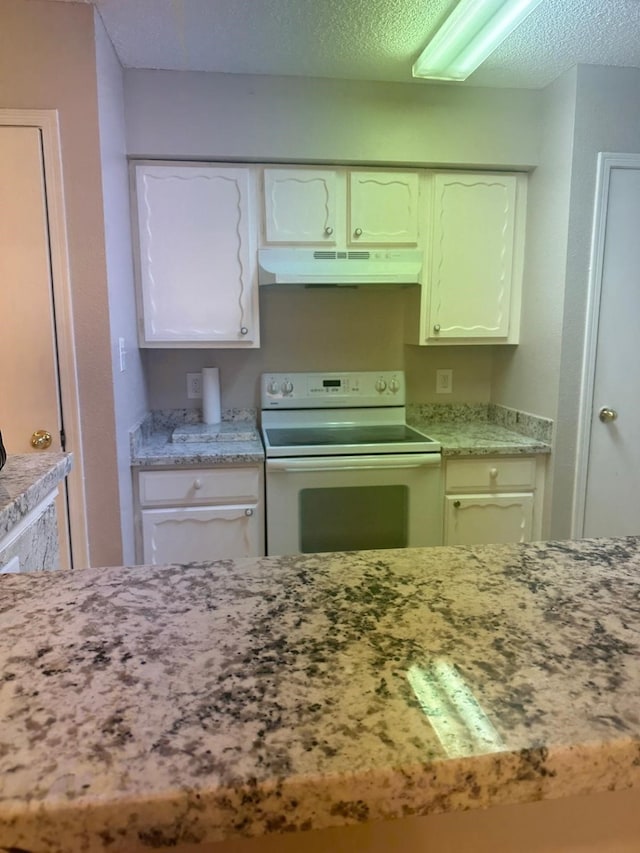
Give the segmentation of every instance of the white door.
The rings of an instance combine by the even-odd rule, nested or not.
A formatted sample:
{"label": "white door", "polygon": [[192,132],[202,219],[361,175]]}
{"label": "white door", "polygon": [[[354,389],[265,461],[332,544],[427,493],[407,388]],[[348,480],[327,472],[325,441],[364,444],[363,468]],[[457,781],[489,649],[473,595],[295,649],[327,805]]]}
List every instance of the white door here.
{"label": "white door", "polygon": [[[0,286],[0,365],[0,429],[8,453],[21,454],[40,451],[31,444],[33,434],[39,431],[51,436],[49,445],[44,435],[40,448],[60,451],[62,426],[53,309],[53,299],[41,132],[37,127],[0,126]],[[63,566],[68,565],[68,535],[66,499],[63,488],[57,503]]]}
{"label": "white door", "polygon": [[[587,450],[583,457],[578,480],[576,534],[587,536],[616,536],[640,534],[640,502],[637,495],[640,478],[640,348],[639,322],[640,310],[640,156],[619,157],[601,154],[598,204],[594,234],[591,334],[583,393],[583,445]],[[579,511],[582,495],[584,499],[584,512],[582,520]]]}

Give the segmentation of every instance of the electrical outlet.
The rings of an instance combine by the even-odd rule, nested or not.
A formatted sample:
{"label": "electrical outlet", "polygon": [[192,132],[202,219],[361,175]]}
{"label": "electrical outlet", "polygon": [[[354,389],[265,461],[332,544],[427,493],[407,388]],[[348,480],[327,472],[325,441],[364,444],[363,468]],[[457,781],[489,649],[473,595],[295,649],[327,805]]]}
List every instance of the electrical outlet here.
{"label": "electrical outlet", "polygon": [[187,373],[187,395],[188,399],[202,399],[202,375],[199,371],[198,373]]}
{"label": "electrical outlet", "polygon": [[453,387],[453,373],[452,369],[440,369],[436,371],[436,393],[442,394],[443,393],[452,393]]}

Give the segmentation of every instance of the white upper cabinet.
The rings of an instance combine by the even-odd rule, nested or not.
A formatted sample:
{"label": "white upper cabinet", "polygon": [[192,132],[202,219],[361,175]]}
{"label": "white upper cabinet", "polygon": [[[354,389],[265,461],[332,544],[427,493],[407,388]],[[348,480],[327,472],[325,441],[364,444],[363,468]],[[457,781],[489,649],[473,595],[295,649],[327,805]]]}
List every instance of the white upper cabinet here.
{"label": "white upper cabinet", "polygon": [[417,245],[419,228],[419,173],[384,170],[362,171],[358,170],[307,168],[264,168],[264,240],[266,244],[323,246],[341,248],[362,246]]}
{"label": "white upper cabinet", "polygon": [[417,245],[418,238],[419,182],[418,172],[352,171],[349,175],[349,229],[348,242],[361,245],[401,244],[411,246]]}
{"label": "white upper cabinet", "polygon": [[259,346],[257,267],[254,175],[250,168],[200,164],[137,164],[135,170],[139,254],[137,266],[140,345],[146,347],[234,347],[249,348]]}
{"label": "white upper cabinet", "polygon": [[265,242],[275,244],[289,244],[293,243],[335,245],[338,237],[344,230],[344,179],[337,171],[320,169],[276,169],[264,168]]}
{"label": "white upper cabinet", "polygon": [[431,177],[430,241],[426,249],[426,266],[428,270],[422,297],[420,343],[518,343],[525,225],[526,179],[524,175],[477,173],[434,173]]}

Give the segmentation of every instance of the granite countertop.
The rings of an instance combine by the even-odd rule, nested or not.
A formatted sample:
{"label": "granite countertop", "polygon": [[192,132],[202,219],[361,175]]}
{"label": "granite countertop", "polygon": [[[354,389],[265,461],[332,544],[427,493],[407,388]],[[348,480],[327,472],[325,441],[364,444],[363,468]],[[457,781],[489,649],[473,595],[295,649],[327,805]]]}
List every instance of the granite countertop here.
{"label": "granite countertop", "polygon": [[0,577],[1,733],[0,764],[0,846],[43,853],[150,848],[522,802],[640,785],[640,538],[465,548],[433,548],[265,558],[181,566],[92,569],[60,575]]}
{"label": "granite countertop", "polygon": [[[256,424],[257,410],[226,410],[221,425],[215,426],[201,424],[199,409],[158,411],[148,414],[141,425],[131,433],[131,458],[133,467],[262,463],[265,457],[263,445]],[[493,404],[409,404],[407,408],[407,421],[441,443],[443,457],[459,456],[547,454],[551,452],[552,421]]]}
{"label": "granite countertop", "polygon": [[136,467],[165,466],[170,467],[194,465],[212,466],[259,463],[264,462],[264,449],[255,421],[255,416],[251,420],[251,413],[243,417],[229,413],[229,419],[215,425],[200,423],[198,411],[177,410],[169,412],[154,412],[147,417],[141,426],[131,433],[131,464]]}
{"label": "granite countertop", "polygon": [[6,463],[0,472],[0,538],[9,532],[51,492],[70,471],[72,462],[71,454],[44,451],[31,454],[9,455]]}
{"label": "granite countertop", "polygon": [[551,444],[514,431],[497,424],[481,421],[476,423],[444,422],[437,422],[430,424],[422,424],[421,428],[431,437],[441,443],[442,457],[467,456],[481,456],[526,455],[547,454],[551,452]]}
{"label": "granite countertop", "polygon": [[408,422],[441,443],[443,457],[462,456],[486,456],[550,454],[551,450],[553,424],[551,420],[494,404],[426,404],[407,406]]}

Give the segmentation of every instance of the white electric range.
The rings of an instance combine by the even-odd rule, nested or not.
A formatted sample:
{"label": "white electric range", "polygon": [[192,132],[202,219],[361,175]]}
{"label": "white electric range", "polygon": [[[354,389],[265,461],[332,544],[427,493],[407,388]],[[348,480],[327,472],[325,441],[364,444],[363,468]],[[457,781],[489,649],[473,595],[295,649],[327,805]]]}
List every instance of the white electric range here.
{"label": "white electric range", "polygon": [[266,454],[267,551],[268,555],[431,545],[441,542],[442,512],[440,444],[406,423],[404,372],[400,371],[374,372],[286,373],[263,374],[261,382],[261,428]]}

